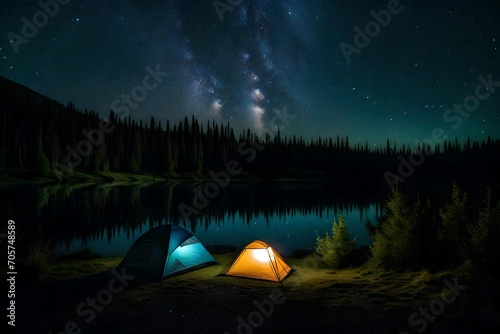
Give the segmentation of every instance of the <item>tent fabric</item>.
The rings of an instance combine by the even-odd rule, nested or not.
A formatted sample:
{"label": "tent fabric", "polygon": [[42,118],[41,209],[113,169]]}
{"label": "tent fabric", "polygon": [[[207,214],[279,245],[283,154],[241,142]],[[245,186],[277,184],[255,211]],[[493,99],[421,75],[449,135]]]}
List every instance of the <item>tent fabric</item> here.
{"label": "tent fabric", "polygon": [[280,282],[291,272],[291,268],[287,265],[281,256],[268,244],[259,240],[255,240],[244,248],[244,249],[233,263],[226,273],[226,275],[274,281]]}
{"label": "tent fabric", "polygon": [[120,265],[148,272],[162,279],[171,275],[201,267],[217,263],[200,242],[188,231],[178,226],[172,225],[161,225],[150,230],[145,233],[136,240],[125,256]]}

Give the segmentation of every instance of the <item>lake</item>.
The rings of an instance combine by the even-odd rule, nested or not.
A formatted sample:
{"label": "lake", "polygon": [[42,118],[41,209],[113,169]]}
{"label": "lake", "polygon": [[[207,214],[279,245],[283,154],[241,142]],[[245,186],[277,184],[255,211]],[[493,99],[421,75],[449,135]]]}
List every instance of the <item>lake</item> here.
{"label": "lake", "polygon": [[351,236],[356,239],[356,246],[367,246],[372,242],[364,225],[367,219],[374,223],[381,212],[381,203],[386,199],[380,193],[345,188],[341,185],[320,181],[247,182],[235,181],[210,200],[204,209],[184,220],[178,205],[193,206],[194,190],[204,183],[183,182],[146,185],[129,185],[117,186],[103,185],[3,186],[0,193],[2,197],[2,212],[6,212],[9,218],[16,220],[20,242],[37,236],[41,232],[53,241],[56,255],[72,254],[87,248],[104,257],[122,256],[139,236],[158,224],[178,224],[191,232],[205,245],[222,245],[241,248],[257,238],[272,245],[282,256],[289,256],[296,252],[313,250],[317,236],[324,236],[326,232],[331,233],[333,219],[342,211],[347,222]]}

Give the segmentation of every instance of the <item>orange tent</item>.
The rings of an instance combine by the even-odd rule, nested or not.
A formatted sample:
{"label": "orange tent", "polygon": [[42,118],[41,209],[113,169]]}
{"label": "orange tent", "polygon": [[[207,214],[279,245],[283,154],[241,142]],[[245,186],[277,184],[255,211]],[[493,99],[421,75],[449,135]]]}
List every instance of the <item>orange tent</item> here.
{"label": "orange tent", "polygon": [[262,241],[256,240],[245,247],[226,273],[226,275],[243,277],[275,281],[280,282],[291,272],[291,268],[286,264],[279,254],[274,251],[270,245]]}

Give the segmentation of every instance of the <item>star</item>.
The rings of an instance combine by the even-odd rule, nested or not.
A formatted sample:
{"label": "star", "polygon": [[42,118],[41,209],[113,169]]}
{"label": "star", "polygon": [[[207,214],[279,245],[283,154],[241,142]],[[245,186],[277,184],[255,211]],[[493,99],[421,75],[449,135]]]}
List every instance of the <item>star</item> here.
{"label": "star", "polygon": [[[434,11],[454,18],[447,20],[421,20],[417,12],[426,8],[418,2],[411,3],[415,10],[393,16],[390,24],[373,37],[368,45],[351,54],[349,63],[339,43],[356,44],[354,27],[366,25],[371,11],[382,10],[369,3],[353,6],[346,3],[326,1],[301,2],[295,0],[242,2],[226,13],[222,22],[214,8],[205,2],[194,2],[188,6],[181,0],[148,0],[117,7],[112,1],[98,2],[90,1],[76,5],[60,5],[58,15],[38,30],[37,37],[19,45],[19,53],[14,53],[15,41],[10,39],[0,51],[0,73],[59,101],[72,100],[78,107],[93,109],[105,115],[116,97],[143,85],[142,79],[158,66],[169,75],[147,92],[147,97],[130,114],[136,121],[154,118],[176,120],[194,115],[204,122],[215,117],[221,121],[231,120],[236,132],[274,128],[270,111],[286,107],[298,115],[286,129],[295,135],[309,137],[312,132],[316,136],[346,135],[359,131],[361,141],[385,143],[396,131],[374,131],[397,119],[405,122],[405,140],[428,137],[430,131],[443,121],[444,106],[460,103],[469,95],[473,95],[480,74],[485,78],[491,69],[500,68],[497,45],[499,14],[480,1],[472,12],[467,4],[457,3],[451,12],[448,2],[438,2]],[[481,120],[497,120],[498,97],[492,93],[487,102],[467,119],[468,126],[481,128],[487,134],[500,133],[499,122],[486,122]],[[20,2],[13,2],[4,9],[9,29],[22,36],[22,22],[18,19],[21,8]],[[398,36],[411,36],[411,42],[393,43],[397,29]],[[452,135],[460,138],[466,134],[465,125]],[[465,40],[475,56],[463,51]],[[458,18],[466,12],[468,25]],[[339,127],[331,131],[331,124]]]}

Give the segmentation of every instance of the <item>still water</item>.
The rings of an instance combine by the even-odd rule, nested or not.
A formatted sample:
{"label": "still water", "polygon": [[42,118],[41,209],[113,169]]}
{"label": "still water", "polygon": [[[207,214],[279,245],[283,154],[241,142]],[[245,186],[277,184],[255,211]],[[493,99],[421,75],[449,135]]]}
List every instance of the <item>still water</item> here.
{"label": "still water", "polygon": [[342,211],[347,222],[350,235],[356,239],[356,246],[368,246],[371,241],[364,224],[368,218],[373,224],[381,213],[380,204],[384,199],[379,195],[369,195],[365,192],[342,190],[335,186],[324,182],[302,181],[298,182],[234,182],[212,199],[204,209],[185,220],[179,209],[180,204],[193,205],[194,189],[204,184],[189,183],[113,186],[106,185],[72,186],[29,186],[2,188],[2,198],[5,211],[16,217],[16,221],[26,239],[35,237],[41,233],[50,238],[54,245],[56,255],[72,254],[87,248],[104,257],[122,256],[139,236],[158,224],[178,224],[191,232],[205,245],[220,245],[241,248],[257,238],[269,243],[283,256],[290,256],[296,251],[313,250],[317,235],[323,236],[327,232],[331,233],[333,219]]}

